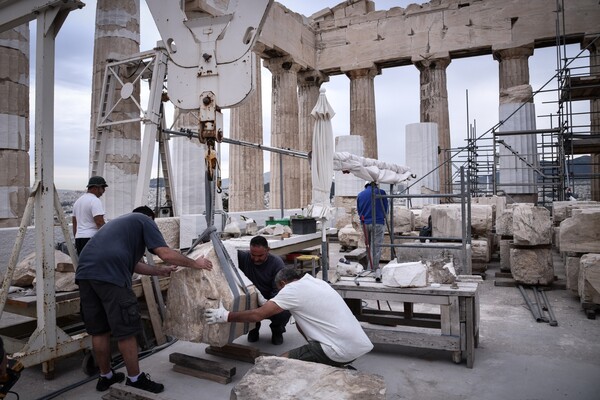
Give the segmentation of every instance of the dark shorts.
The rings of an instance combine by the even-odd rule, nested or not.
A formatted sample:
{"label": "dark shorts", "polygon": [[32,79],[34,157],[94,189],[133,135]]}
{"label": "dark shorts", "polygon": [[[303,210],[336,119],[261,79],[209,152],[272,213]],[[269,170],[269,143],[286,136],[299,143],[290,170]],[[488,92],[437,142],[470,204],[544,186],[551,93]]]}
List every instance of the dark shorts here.
{"label": "dark shorts", "polygon": [[131,288],[121,287],[105,282],[93,280],[79,280],[81,312],[82,316],[87,332],[91,335],[98,335],[112,332],[112,336],[118,339],[122,339],[133,336],[141,333],[141,319],[138,302],[136,297]]}
{"label": "dark shorts", "polygon": [[303,361],[307,361],[320,363],[336,367],[341,367],[346,365],[352,362],[341,363],[330,359],[324,352],[322,348],[320,343],[315,341],[310,341],[305,345],[300,347],[289,351],[288,354],[289,358],[302,360]]}
{"label": "dark shorts", "polygon": [[76,238],[75,241],[75,245],[78,255],[80,255],[83,249],[87,243],[92,238]]}

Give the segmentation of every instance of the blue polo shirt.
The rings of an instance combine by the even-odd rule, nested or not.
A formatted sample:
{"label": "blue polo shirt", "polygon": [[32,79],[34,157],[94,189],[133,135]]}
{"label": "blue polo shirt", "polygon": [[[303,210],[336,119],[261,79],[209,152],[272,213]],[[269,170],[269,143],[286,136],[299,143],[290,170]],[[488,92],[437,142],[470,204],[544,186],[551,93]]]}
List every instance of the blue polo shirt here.
{"label": "blue polo shirt", "polygon": [[158,247],[168,247],[155,222],[149,217],[140,213],[130,213],[110,221],[101,228],[89,241],[80,255],[75,277],[76,281],[81,280],[96,280],[110,283],[122,287],[131,287],[133,274],[135,265],[140,261],[147,247],[151,252]]}
{"label": "blue polo shirt", "polygon": [[[357,195],[357,211],[362,222],[364,216],[364,224],[372,224],[373,220],[372,215],[372,186],[370,185]],[[374,201],[376,202],[375,207],[376,216],[375,220],[376,224],[384,224],[385,220],[384,216],[388,211],[388,198],[383,198],[381,199],[377,198]],[[381,195],[386,195],[385,191],[377,187],[374,192]]]}

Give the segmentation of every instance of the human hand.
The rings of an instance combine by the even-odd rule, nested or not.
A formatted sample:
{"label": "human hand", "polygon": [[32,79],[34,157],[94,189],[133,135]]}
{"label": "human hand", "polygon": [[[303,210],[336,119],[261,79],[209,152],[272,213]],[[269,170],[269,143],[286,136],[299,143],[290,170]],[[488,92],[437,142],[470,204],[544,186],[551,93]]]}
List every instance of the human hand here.
{"label": "human hand", "polygon": [[229,312],[224,308],[221,299],[219,303],[219,308],[215,309],[211,309],[209,308],[205,310],[204,314],[206,322],[210,325],[218,323],[227,323]]}
{"label": "human hand", "polygon": [[162,276],[166,277],[170,276],[170,274],[178,269],[177,266],[171,265],[157,265],[159,266],[155,266],[155,275],[158,276]]}
{"label": "human hand", "polygon": [[258,303],[259,306],[263,306],[267,301],[260,291],[258,290],[256,290]]}
{"label": "human hand", "polygon": [[197,264],[197,269],[201,269],[212,270],[213,266],[212,267],[212,262],[208,259],[202,256],[200,256],[195,260],[196,266]]}

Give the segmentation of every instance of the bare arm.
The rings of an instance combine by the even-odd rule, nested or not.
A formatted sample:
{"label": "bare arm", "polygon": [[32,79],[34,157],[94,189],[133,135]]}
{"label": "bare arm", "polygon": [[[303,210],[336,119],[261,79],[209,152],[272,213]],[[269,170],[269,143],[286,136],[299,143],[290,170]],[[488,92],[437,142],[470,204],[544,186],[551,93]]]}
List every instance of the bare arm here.
{"label": "bare arm", "polygon": [[75,216],[73,216],[72,219],[73,234],[75,238],[75,236],[77,231],[77,220]]}
{"label": "bare arm", "polygon": [[94,221],[98,229],[102,227],[105,223],[104,216],[102,215],[96,215],[98,216],[94,216]]}
{"label": "bare arm", "polygon": [[268,318],[283,311],[285,311],[272,301],[267,301],[264,305],[260,307],[255,309],[237,312],[230,312],[227,321],[230,322],[258,322]]}
{"label": "bare arm", "polygon": [[155,254],[165,262],[178,266],[186,267],[196,269],[201,269],[212,270],[212,265],[211,261],[201,256],[195,260],[188,257],[168,247],[160,247],[153,249],[154,254]]}
{"label": "bare arm", "polygon": [[153,266],[140,262],[138,262],[134,268],[134,272],[142,275],[157,276],[170,276],[171,272],[175,271],[178,267],[171,265],[159,265]]}

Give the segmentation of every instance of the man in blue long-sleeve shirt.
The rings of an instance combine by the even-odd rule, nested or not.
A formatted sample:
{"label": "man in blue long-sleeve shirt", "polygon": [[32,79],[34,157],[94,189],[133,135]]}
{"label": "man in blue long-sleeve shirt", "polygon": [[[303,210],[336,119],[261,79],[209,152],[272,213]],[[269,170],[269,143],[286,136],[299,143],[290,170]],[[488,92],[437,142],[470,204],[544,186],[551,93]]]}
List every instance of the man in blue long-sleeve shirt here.
{"label": "man in blue long-sleeve shirt", "polygon": [[[374,199],[375,203],[375,214],[373,217],[373,191],[377,194],[382,195],[386,195],[385,191],[378,188],[376,182],[365,182],[365,189],[358,194],[357,199],[357,210],[362,226],[366,227],[367,235],[365,239],[373,248],[371,249],[373,268],[375,271],[379,266],[379,262],[381,255],[381,246],[383,242],[385,228],[385,216],[388,211],[388,198],[378,198]],[[374,241],[370,240],[372,234]],[[375,219],[375,225],[372,224]]]}

